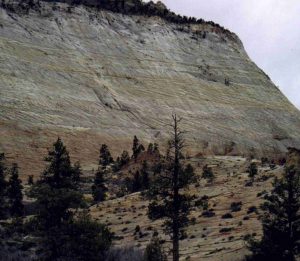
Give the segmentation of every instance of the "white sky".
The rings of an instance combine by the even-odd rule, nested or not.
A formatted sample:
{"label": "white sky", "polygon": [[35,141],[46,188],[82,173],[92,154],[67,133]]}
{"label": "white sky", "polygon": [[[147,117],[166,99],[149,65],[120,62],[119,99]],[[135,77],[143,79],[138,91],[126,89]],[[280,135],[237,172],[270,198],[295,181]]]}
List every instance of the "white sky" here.
{"label": "white sky", "polygon": [[236,33],[242,41],[246,50],[253,61],[269,75],[273,81],[291,101],[300,109],[300,0],[201,0],[162,0],[168,8],[178,14],[202,18],[208,21],[211,20]]}

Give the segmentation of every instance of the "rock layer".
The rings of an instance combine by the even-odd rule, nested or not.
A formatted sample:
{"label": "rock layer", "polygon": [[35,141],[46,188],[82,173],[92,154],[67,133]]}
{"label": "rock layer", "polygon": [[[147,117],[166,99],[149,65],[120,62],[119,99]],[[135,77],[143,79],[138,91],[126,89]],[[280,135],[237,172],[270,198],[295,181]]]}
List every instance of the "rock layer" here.
{"label": "rock layer", "polygon": [[28,14],[18,14],[1,7],[0,12],[0,150],[5,152],[10,160],[20,162],[23,173],[39,173],[46,150],[59,135],[69,147],[74,160],[81,160],[83,167],[92,168],[97,163],[98,151],[101,142],[110,145],[115,154],[129,148],[134,134],[145,142],[153,141],[162,144],[166,141],[171,114],[175,112],[185,119],[181,127],[187,131],[188,153],[220,154],[269,155],[274,157],[286,152],[286,147],[300,147],[300,113],[286,98],[263,71],[250,60],[240,40],[233,34],[226,34],[210,24],[178,25],[167,22],[161,18],[119,14],[82,6],[70,7],[65,3],[41,3],[41,10],[30,10]]}

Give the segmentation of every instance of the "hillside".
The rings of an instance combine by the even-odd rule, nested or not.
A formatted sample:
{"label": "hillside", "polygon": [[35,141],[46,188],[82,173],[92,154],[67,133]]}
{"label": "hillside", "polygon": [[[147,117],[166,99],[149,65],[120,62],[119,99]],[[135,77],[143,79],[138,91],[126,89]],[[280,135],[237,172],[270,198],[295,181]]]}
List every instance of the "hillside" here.
{"label": "hillside", "polygon": [[151,141],[164,145],[167,137],[166,124],[170,122],[170,113],[175,112],[184,118],[183,128],[188,131],[188,154],[254,155],[258,157],[264,155],[279,156],[286,152],[288,146],[300,146],[300,113],[286,98],[263,71],[258,68],[247,55],[241,42],[236,35],[212,23],[199,22],[175,23],[158,16],[141,15],[136,13],[126,14],[81,5],[71,6],[65,3],[53,2],[40,2],[32,8],[19,9],[9,8],[6,0],[6,5],[1,4],[0,12],[0,150],[6,153],[8,159],[19,163],[23,174],[40,174],[42,158],[57,136],[61,136],[75,160],[80,160],[85,170],[93,169],[97,163],[98,151],[101,143],[107,143],[115,154],[119,154],[123,148],[130,148],[133,135],[137,135],[144,143]]}

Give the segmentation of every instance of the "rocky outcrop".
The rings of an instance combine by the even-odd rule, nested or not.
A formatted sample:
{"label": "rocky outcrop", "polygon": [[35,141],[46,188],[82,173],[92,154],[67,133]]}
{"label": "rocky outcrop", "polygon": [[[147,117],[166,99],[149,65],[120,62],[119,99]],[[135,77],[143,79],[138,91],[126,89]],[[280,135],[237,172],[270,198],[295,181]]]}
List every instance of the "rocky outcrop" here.
{"label": "rocky outcrop", "polygon": [[259,69],[248,57],[239,39],[233,34],[209,23],[185,24],[171,23],[158,16],[126,15],[79,5],[71,6],[65,3],[53,3],[39,2],[39,7],[23,12],[16,12],[3,6],[0,10],[0,150],[6,152],[8,159],[20,162],[23,173],[39,173],[44,155],[57,136],[61,136],[69,148],[74,160],[81,160],[83,167],[93,168],[97,162],[99,145],[105,142],[111,146],[114,153],[119,153],[124,149],[129,149],[133,134],[145,142],[154,141],[162,144],[166,141],[171,113],[176,112],[185,119],[182,128],[187,130],[188,154],[250,154],[275,156],[286,152],[286,148],[299,146],[300,113],[283,95],[264,72]]}

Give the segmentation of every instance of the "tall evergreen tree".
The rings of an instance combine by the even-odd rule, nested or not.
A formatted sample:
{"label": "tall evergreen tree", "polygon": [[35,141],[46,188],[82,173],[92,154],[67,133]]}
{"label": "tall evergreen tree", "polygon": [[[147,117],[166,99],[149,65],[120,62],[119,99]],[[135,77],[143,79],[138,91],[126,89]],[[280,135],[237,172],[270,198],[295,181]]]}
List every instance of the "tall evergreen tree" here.
{"label": "tall evergreen tree", "polygon": [[23,216],[24,212],[23,197],[22,191],[23,187],[19,178],[18,170],[18,166],[15,162],[12,166],[10,173],[10,177],[9,179],[7,193],[8,193],[9,205],[10,212],[11,216],[15,217],[19,217]]}
{"label": "tall evergreen tree", "polygon": [[99,168],[95,175],[94,183],[92,186],[92,192],[93,198],[95,202],[100,202],[105,200],[106,199],[106,195],[107,189],[104,183],[104,171],[100,168]]}
{"label": "tall evergreen tree", "polygon": [[110,164],[113,163],[113,159],[109,150],[108,146],[106,144],[102,144],[102,145],[100,149],[100,154],[99,165],[100,165],[104,168]]}
{"label": "tall evergreen tree", "polygon": [[40,246],[42,254],[41,260],[51,261],[54,260],[70,260],[74,261],[91,260],[103,260],[106,252],[111,243],[112,236],[106,227],[93,221],[88,217],[79,217],[75,214],[81,206],[85,206],[82,193],[79,189],[79,182],[81,173],[79,164],[71,165],[69,153],[60,138],[55,143],[45,159],[48,164],[45,170],[41,175],[39,180],[31,187],[30,195],[36,199],[38,210],[36,218],[40,234],[42,238]]}
{"label": "tall evergreen tree", "polygon": [[5,179],[6,175],[5,157],[4,153],[0,153],[0,219],[1,219],[5,218],[6,214],[6,197],[7,183]]}
{"label": "tall evergreen tree", "polygon": [[253,254],[247,257],[247,260],[256,261],[263,261],[267,260],[278,261],[295,261],[300,253],[300,175],[300,171],[293,166],[288,166],[286,170],[284,177],[280,179],[276,178],[273,184],[273,189],[270,195],[266,197],[266,202],[261,207],[264,212],[262,217],[263,235],[260,241],[258,241],[252,238],[248,239],[249,247]]}
{"label": "tall evergreen tree", "polygon": [[184,132],[181,131],[179,125],[181,121],[176,115],[173,115],[172,136],[169,145],[168,154],[165,161],[160,169],[159,173],[155,174],[154,179],[151,183],[151,186],[148,195],[151,201],[148,210],[148,217],[153,220],[164,218],[165,219],[166,231],[172,238],[173,250],[172,248],[173,257],[173,261],[179,261],[179,236],[184,234],[184,228],[189,222],[188,216],[191,206],[192,196],[184,192],[184,188],[187,188],[191,183],[195,181],[195,177],[193,169],[189,166],[184,166],[181,161],[181,157],[184,146],[184,140],[183,136]]}
{"label": "tall evergreen tree", "polygon": [[59,138],[53,145],[52,150],[49,150],[48,155],[44,160],[48,163],[46,168],[41,175],[39,180],[32,187],[30,193],[31,196],[37,199],[38,213],[38,222],[46,229],[53,227],[58,227],[62,226],[64,222],[68,222],[72,217],[74,213],[69,209],[73,208],[77,208],[83,204],[83,197],[78,188],[78,165],[75,169],[71,164],[69,154],[61,139]]}

